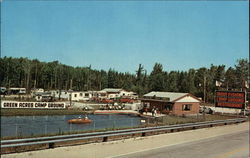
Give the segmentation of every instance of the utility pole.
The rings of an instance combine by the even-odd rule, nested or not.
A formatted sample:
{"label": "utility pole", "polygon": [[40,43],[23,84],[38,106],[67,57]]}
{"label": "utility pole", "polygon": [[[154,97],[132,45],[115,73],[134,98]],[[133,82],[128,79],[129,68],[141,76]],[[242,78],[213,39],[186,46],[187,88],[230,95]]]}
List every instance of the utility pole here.
{"label": "utility pole", "polygon": [[204,104],[203,109],[203,118],[205,121],[205,110],[206,96],[206,77],[204,73],[204,78],[203,83],[204,81],[203,86],[203,95],[204,103],[203,106]]}
{"label": "utility pole", "polygon": [[88,68],[88,72],[87,83],[87,91],[91,89],[91,84],[90,75],[91,71],[90,73],[91,68],[91,64]]}
{"label": "utility pole", "polygon": [[203,95],[204,102],[205,104],[206,100],[206,76],[204,74],[204,78],[203,89],[203,94],[204,96]]}
{"label": "utility pole", "polygon": [[35,75],[34,86],[34,90],[36,88],[37,82],[37,63],[36,64]]}
{"label": "utility pole", "polygon": [[73,80],[71,78],[70,83],[70,89],[69,92],[68,90],[69,94],[70,99],[69,97],[70,103],[70,108],[72,104],[72,92],[73,92],[72,88],[72,84]]}

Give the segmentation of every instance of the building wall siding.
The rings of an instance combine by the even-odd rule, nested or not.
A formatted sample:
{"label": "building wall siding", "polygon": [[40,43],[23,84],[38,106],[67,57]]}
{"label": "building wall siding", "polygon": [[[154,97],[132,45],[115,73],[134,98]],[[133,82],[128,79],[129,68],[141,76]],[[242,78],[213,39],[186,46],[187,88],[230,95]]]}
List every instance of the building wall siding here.
{"label": "building wall siding", "polygon": [[177,102],[186,102],[195,103],[199,103],[200,101],[190,96],[187,96],[183,98],[176,101]]}
{"label": "building wall siding", "polygon": [[[175,102],[173,108],[173,114],[178,115],[184,115],[197,114],[199,113],[199,109],[200,103],[191,103],[179,102]],[[183,111],[182,108],[183,104],[191,104],[192,106],[191,105],[191,110],[189,111]]]}

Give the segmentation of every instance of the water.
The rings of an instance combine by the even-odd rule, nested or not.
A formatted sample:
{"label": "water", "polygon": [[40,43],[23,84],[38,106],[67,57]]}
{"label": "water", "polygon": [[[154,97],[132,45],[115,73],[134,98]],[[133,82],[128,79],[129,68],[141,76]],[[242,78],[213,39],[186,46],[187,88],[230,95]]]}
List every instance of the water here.
{"label": "water", "polygon": [[87,116],[93,121],[89,124],[69,124],[67,121],[70,119],[78,118],[79,115],[65,115],[43,116],[1,116],[1,137],[12,136],[16,137],[25,136],[30,136],[48,134],[56,134],[70,132],[82,131],[95,130],[109,128],[133,127],[141,125],[141,117],[122,115],[93,115],[91,114]]}

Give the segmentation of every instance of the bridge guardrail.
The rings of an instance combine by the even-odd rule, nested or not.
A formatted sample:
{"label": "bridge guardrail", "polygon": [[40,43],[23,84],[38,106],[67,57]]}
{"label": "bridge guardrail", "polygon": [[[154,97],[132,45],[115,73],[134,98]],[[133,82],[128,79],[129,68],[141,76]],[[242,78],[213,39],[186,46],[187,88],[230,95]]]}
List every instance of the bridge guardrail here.
{"label": "bridge guardrail", "polygon": [[[153,127],[149,127],[139,128],[131,129],[117,130],[113,131],[97,132],[90,133],[76,134],[65,135],[55,136],[42,137],[34,138],[19,139],[7,140],[3,140],[2,139],[1,144],[10,143],[19,142],[36,141],[44,140],[57,139],[71,137],[89,136],[96,135],[107,134],[118,133],[134,131],[149,130],[155,129],[159,129],[169,127],[179,127],[180,125],[183,126],[194,125],[198,124],[198,125],[210,123],[217,123],[225,121],[226,120],[217,120],[215,121],[210,121],[200,122],[190,123],[174,125],[168,125]],[[237,119],[227,119],[227,121],[231,121],[230,120],[234,121]],[[239,118],[236,120],[240,120],[244,118]]]}
{"label": "bridge guardrail", "polygon": [[238,119],[219,120],[202,122],[190,123],[175,125],[169,125],[154,127],[149,127],[132,129],[120,130],[113,131],[99,132],[90,133],[78,134],[69,135],[55,136],[48,137],[30,138],[23,139],[7,140],[2,140],[1,143],[1,148],[15,147],[22,146],[26,146],[44,144],[51,144],[53,145],[48,145],[53,147],[55,143],[72,141],[83,140],[99,138],[106,138],[114,136],[121,136],[135,134],[143,134],[151,132],[156,132],[170,130],[175,130],[189,128],[194,128],[198,127],[216,125],[221,124],[234,123],[238,123],[246,121],[246,119],[244,118],[236,118]]}

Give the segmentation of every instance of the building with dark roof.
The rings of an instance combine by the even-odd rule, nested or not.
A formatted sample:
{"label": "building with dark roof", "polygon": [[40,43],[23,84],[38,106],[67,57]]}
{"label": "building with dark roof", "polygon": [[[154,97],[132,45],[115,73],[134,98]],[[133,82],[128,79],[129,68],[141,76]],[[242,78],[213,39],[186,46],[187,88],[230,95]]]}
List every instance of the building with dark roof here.
{"label": "building with dark roof", "polygon": [[157,92],[153,91],[149,93],[144,95],[142,99],[141,99],[144,105],[144,109],[145,108],[149,111],[154,108],[157,108],[159,112],[164,113],[178,115],[187,115],[198,114],[201,100],[189,93],[185,93],[165,92]]}

